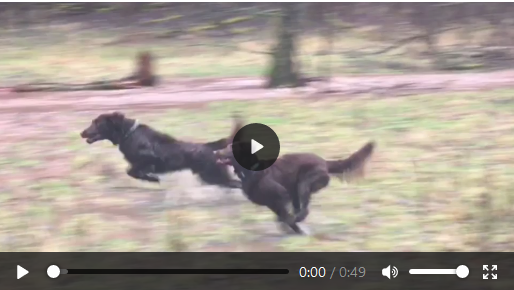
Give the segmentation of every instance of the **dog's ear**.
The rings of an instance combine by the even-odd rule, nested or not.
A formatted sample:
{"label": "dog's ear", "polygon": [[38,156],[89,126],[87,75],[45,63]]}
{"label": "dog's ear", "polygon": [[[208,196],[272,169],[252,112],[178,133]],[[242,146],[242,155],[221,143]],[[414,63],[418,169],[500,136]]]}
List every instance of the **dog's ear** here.
{"label": "dog's ear", "polygon": [[123,113],[119,112],[113,112],[110,117],[111,122],[116,125],[120,125],[123,124],[124,118],[125,120],[125,115]]}
{"label": "dog's ear", "polygon": [[113,117],[119,117],[123,118],[125,117],[123,113],[116,111],[111,114]]}

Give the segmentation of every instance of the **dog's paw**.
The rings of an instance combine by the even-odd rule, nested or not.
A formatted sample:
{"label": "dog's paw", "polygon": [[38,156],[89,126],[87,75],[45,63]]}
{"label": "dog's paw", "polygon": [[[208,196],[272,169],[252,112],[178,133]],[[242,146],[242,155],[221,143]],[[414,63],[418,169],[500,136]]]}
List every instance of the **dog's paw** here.
{"label": "dog's paw", "polygon": [[290,226],[286,223],[280,222],[278,224],[279,230],[286,234],[291,235],[297,235],[310,236],[311,234],[311,230],[305,225],[295,224],[295,227],[296,225],[298,231],[296,231]]}
{"label": "dog's paw", "polygon": [[296,232],[286,223],[282,222],[278,222],[278,224],[277,224],[280,231],[288,235],[294,235],[303,234],[301,233]]}
{"label": "dog's paw", "polygon": [[151,182],[160,183],[160,180],[158,176],[154,174],[150,173],[146,175],[146,180]]}
{"label": "dog's paw", "polygon": [[310,228],[305,225],[299,225],[298,223],[298,226],[300,229],[302,233],[302,235],[309,236],[313,233],[311,231]]}

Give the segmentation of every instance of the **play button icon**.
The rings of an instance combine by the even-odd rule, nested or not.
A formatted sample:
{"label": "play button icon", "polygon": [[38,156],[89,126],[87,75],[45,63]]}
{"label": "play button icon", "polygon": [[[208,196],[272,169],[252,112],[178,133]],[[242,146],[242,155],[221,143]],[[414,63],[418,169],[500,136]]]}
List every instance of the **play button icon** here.
{"label": "play button icon", "polygon": [[247,170],[260,171],[270,167],[275,162],[279,155],[280,149],[280,145],[278,137],[274,131],[269,127],[263,124],[257,123],[253,123],[245,126],[238,131],[234,137],[232,145],[232,152],[234,157],[239,164]]}
{"label": "play button icon", "polygon": [[17,279],[20,279],[29,273],[29,271],[18,265],[17,266]]}
{"label": "play button icon", "polygon": [[264,146],[259,143],[256,141],[252,139],[251,142],[251,154],[255,154],[257,151],[261,150]]}

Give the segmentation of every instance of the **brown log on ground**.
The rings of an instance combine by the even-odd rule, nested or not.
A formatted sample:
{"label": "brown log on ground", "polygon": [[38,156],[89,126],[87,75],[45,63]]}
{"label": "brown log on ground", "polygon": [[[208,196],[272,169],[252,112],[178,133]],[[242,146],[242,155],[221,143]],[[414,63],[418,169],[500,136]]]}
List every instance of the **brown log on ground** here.
{"label": "brown log on ground", "polygon": [[141,86],[155,86],[157,82],[157,77],[154,73],[153,61],[153,57],[150,52],[140,52],[137,57],[136,69],[133,75],[120,80],[123,81],[135,81]]}
{"label": "brown log on ground", "polygon": [[158,78],[154,73],[153,58],[150,52],[139,52],[136,59],[136,68],[134,73],[127,77],[116,80],[108,81],[99,81],[83,84],[46,83],[38,83],[26,84],[15,87],[11,90],[14,92],[55,92],[76,91],[99,90],[115,90],[134,89],[144,87],[156,86]]}

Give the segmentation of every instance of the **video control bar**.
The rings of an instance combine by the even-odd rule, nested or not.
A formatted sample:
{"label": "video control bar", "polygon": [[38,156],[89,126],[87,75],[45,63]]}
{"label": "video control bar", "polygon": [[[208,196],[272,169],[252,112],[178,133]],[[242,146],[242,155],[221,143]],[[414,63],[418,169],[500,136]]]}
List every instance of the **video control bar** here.
{"label": "video control bar", "polygon": [[[345,288],[358,290],[360,286],[369,289],[409,289],[421,285],[429,290],[456,287],[467,289],[485,288],[495,284],[514,285],[514,253],[373,253],[369,252],[349,253],[292,253],[284,252],[262,253],[142,253],[0,253],[0,265],[3,261],[5,271],[0,271],[0,279],[17,283],[4,288],[14,289],[16,285],[26,284],[26,288],[19,290],[33,289],[33,285],[41,285],[45,283],[53,287],[65,285],[70,289],[88,284],[87,289],[101,289],[101,285],[110,285],[115,289],[130,289],[135,285],[149,281],[158,289],[162,285],[179,288],[186,284],[200,288],[210,283],[226,290],[229,281],[235,290],[251,287],[265,289],[270,285],[280,283],[292,288],[313,287],[329,290]],[[148,290],[154,289],[148,286]]]}

